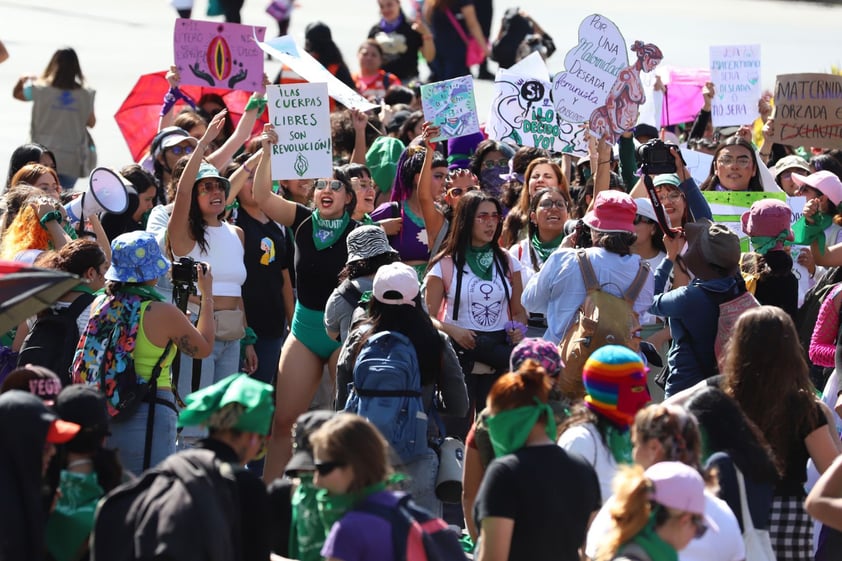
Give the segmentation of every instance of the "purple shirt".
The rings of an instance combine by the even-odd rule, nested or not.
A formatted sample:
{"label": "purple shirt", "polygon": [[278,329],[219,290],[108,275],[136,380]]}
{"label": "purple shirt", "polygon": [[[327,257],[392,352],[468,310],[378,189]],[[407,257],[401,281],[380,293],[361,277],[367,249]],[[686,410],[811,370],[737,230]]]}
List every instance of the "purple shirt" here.
{"label": "purple shirt", "polygon": [[[351,510],[344,515],[338,522],[334,523],[321,551],[322,558],[336,558],[345,561],[364,561],[368,560],[393,561],[394,557],[391,526],[388,521],[374,514]],[[365,501],[381,505],[392,507],[398,503],[398,497],[388,491],[380,491],[369,496]]]}
{"label": "purple shirt", "polygon": [[[388,237],[391,246],[399,252],[400,258],[402,262],[421,261],[428,261],[430,257],[430,249],[427,231],[423,224],[423,219],[417,217],[422,225],[418,225],[407,212],[404,203],[401,203],[400,217],[402,218],[402,229],[397,235]],[[385,219],[394,218],[392,202],[388,202],[381,205],[371,213],[372,220],[377,221]]]}

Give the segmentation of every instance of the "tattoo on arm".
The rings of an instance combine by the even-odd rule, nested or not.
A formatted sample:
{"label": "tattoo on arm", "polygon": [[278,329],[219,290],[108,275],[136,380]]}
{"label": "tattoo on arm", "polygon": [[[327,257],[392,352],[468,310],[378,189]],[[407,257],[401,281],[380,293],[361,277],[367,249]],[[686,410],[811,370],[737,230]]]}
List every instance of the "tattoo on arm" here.
{"label": "tattoo on arm", "polygon": [[190,338],[186,335],[185,335],[173,340],[173,341],[181,352],[193,358],[198,352],[197,346],[190,343]]}

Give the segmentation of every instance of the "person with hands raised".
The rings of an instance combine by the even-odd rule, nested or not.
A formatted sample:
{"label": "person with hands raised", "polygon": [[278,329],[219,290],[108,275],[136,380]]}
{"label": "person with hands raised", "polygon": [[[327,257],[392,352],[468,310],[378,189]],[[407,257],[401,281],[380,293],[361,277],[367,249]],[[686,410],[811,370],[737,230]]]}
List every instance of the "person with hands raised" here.
{"label": "person with hands raised", "polygon": [[291,202],[271,192],[271,146],[279,140],[273,125],[266,124],[261,137],[262,153],[255,174],[253,190],[254,199],[267,217],[289,228],[294,232],[295,254],[295,270],[298,300],[295,309],[291,329],[282,349],[276,388],[276,412],[268,445],[264,476],[264,481],[271,481],[280,476],[292,453],[291,429],[298,416],[307,410],[321,381],[323,369],[326,365],[334,377],[341,343],[328,336],[324,326],[324,312],[327,301],[337,284],[337,277],[347,261],[346,237],[358,224],[350,217],[356,207],[356,195],[346,175],[337,169],[332,176],[315,180],[314,208]]}
{"label": "person with hands raised", "polygon": [[[222,220],[230,187],[229,180],[221,176],[215,167],[203,159],[203,153],[223,128],[226,111],[222,110],[214,117],[191,156],[179,180],[172,212],[167,229],[168,239],[174,259],[185,257],[209,263],[215,272],[211,295],[216,331],[212,360],[202,361],[199,388],[193,388],[191,375],[182,375],[178,385],[181,395],[209,386],[240,370],[240,340],[247,335],[247,324],[242,297],[242,287],[246,279],[246,269],[244,263],[244,235],[241,229]],[[243,372],[252,373],[257,369],[257,357],[252,345],[246,345]],[[180,373],[188,374],[192,370],[189,358],[183,357]]]}

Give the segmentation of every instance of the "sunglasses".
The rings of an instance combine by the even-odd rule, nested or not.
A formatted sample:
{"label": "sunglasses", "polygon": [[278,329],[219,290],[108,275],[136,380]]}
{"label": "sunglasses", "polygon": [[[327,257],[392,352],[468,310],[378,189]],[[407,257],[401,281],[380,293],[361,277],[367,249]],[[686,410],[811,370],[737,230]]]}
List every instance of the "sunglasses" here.
{"label": "sunglasses", "polygon": [[703,519],[700,515],[693,515],[691,520],[695,528],[695,532],[694,536],[697,540],[704,536],[708,529]]}
{"label": "sunglasses", "polygon": [[455,187],[447,190],[447,194],[452,197],[461,197],[464,193],[479,190],[479,186],[472,185],[464,188],[459,187]]}
{"label": "sunglasses", "polygon": [[324,180],[317,180],[314,184],[315,190],[321,190],[329,187],[332,191],[337,192],[344,188],[344,184],[338,180],[332,180],[328,181]]}
{"label": "sunglasses", "polygon": [[166,149],[176,156],[189,155],[194,151],[194,147],[191,145],[184,146],[176,145]]}
{"label": "sunglasses", "polygon": [[501,218],[500,214],[496,213],[480,213],[475,216],[476,221],[484,224],[491,223],[495,223],[495,224],[500,222]]}
{"label": "sunglasses", "polygon": [[221,181],[213,179],[208,179],[202,181],[198,183],[198,190],[200,195],[207,194],[213,191],[226,191]]}
{"label": "sunglasses", "polygon": [[370,179],[351,178],[352,187],[356,190],[365,191],[363,190],[375,189],[374,185]]}
{"label": "sunglasses", "polygon": [[328,475],[335,469],[347,465],[343,462],[335,461],[329,461],[325,462],[314,462],[315,469],[319,475],[323,477]]}
{"label": "sunglasses", "polygon": [[540,208],[548,210],[554,207],[563,210],[567,210],[567,205],[566,201],[559,199],[560,200],[544,199],[538,205]]}
{"label": "sunglasses", "polygon": [[649,224],[656,224],[652,220],[645,217],[641,215],[636,215],[633,221],[634,225],[638,225],[642,223]]}
{"label": "sunglasses", "polygon": [[501,168],[508,168],[509,159],[504,158],[499,160],[487,159],[482,163],[482,167],[486,169]]}

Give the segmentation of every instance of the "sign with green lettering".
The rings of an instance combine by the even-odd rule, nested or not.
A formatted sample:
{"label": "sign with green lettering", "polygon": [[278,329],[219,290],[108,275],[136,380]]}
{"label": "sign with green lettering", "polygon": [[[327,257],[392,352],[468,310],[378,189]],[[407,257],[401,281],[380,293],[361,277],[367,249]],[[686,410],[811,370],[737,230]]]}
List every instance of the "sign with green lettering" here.
{"label": "sign with green lettering", "polygon": [[761,82],[760,45],[736,45],[732,46],[710,46],[710,59],[711,81],[715,84],[716,94],[712,100],[711,111],[714,126],[720,127],[729,126],[739,126],[752,123],[758,115],[758,101],[761,95]]}
{"label": "sign with green lettering", "polygon": [[271,163],[273,179],[306,179],[331,178],[333,173],[332,144],[327,83],[300,83],[299,84],[267,86],[267,92],[270,122],[275,128],[279,138],[278,143],[272,146]]}

